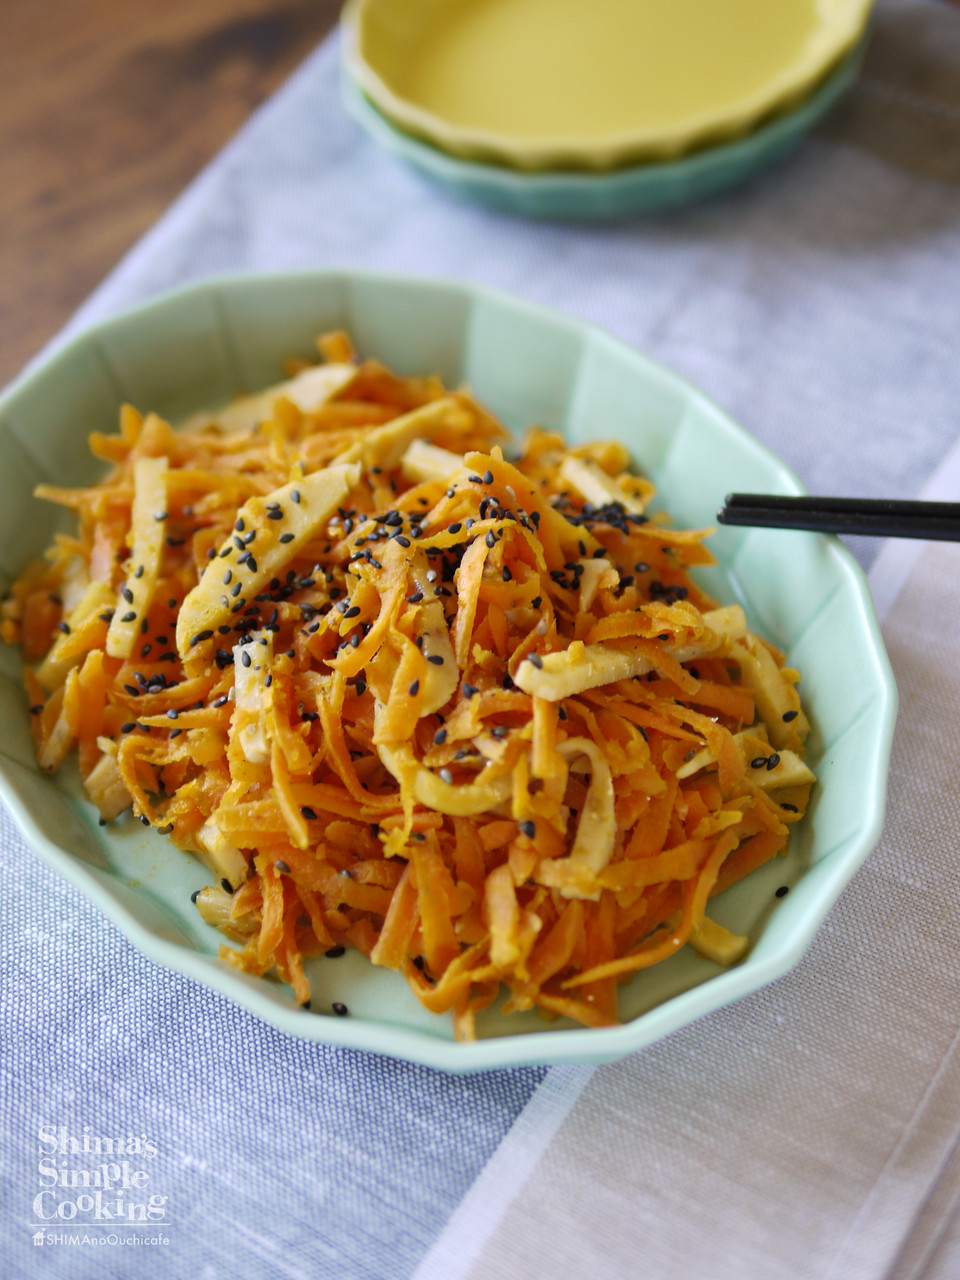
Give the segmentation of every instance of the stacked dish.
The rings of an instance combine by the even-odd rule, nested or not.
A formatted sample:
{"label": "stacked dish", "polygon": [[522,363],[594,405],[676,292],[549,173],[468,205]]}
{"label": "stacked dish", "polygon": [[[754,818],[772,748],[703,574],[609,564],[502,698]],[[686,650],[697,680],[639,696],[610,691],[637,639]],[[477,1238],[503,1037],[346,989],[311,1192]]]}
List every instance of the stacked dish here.
{"label": "stacked dish", "polygon": [[607,217],[656,209],[697,199],[743,180],[790,151],[851,85],[860,69],[872,0],[785,0],[773,8],[763,0],[734,0],[721,6],[699,0],[678,0],[667,7],[652,0],[597,0],[591,7],[565,0],[352,0],[342,13],[342,88],[345,107],[372,137],[423,174],[479,202],[534,216]]}

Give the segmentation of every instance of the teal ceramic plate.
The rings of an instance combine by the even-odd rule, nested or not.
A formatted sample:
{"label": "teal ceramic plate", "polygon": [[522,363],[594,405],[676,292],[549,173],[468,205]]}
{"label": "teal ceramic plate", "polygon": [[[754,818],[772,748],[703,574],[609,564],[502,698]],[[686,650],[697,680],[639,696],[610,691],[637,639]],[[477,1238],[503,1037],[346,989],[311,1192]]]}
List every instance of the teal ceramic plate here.
{"label": "teal ceramic plate", "polygon": [[[424,1012],[399,975],[372,967],[359,954],[313,962],[313,1010],[303,1011],[280,982],[248,978],[216,960],[221,935],[204,925],[189,895],[210,879],[203,866],[130,818],[101,829],[70,768],[53,781],[36,768],[16,652],[0,645],[0,793],[38,856],[80,888],[152,959],[203,981],[291,1035],[389,1054],[457,1072],[523,1064],[614,1060],[770,982],[797,963],[838,894],[873,846],[881,826],[896,693],[862,573],[838,540],[803,533],[725,528],[711,542],[721,564],[705,575],[708,590],[744,604],[752,626],[780,645],[803,674],[802,693],[814,727],[808,757],[820,780],[810,811],[795,833],[792,852],[713,901],[719,921],[754,940],[746,959],[728,971],[685,951],[621,989],[622,1026],[597,1031],[488,1009],[480,1018],[477,1042],[457,1045],[449,1021]],[[727,490],[800,492],[800,484],[787,468],[688,383],[596,328],[498,293],[463,284],[349,272],[220,279],[189,287],[94,327],[39,364],[0,398],[0,592],[59,526],[55,512],[31,496],[36,483],[83,484],[97,475],[85,442],[90,429],[115,430],[117,407],[124,399],[174,417],[276,379],[285,355],[309,352],[319,330],[348,328],[359,348],[408,373],[436,371],[449,383],[466,382],[514,429],[535,421],[563,430],[574,443],[598,434],[619,436],[660,489],[662,503],[684,525],[707,526]],[[332,1001],[347,1003],[350,1017],[332,1017]],[[774,896],[782,883],[794,886],[787,898]]]}
{"label": "teal ceramic plate", "polygon": [[852,86],[862,65],[866,42],[862,42],[801,106],[758,127],[746,136],[672,161],[647,163],[600,173],[568,171],[528,172],[457,158],[400,130],[374,107],[345,68],[341,72],[341,95],[346,110],[377,143],[421,174],[462,197],[480,204],[531,217],[559,219],[613,219],[656,211],[698,201],[743,182],[788,155]]}

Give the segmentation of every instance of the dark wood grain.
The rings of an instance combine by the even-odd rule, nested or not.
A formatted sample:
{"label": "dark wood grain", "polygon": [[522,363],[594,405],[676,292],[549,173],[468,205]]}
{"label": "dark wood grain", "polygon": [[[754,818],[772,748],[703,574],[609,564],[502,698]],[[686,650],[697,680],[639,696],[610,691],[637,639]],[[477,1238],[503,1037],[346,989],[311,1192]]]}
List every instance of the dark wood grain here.
{"label": "dark wood grain", "polygon": [[0,384],[4,384],[59,327],[96,284],[246,119],[332,27],[339,14],[340,0],[79,0],[0,0]]}

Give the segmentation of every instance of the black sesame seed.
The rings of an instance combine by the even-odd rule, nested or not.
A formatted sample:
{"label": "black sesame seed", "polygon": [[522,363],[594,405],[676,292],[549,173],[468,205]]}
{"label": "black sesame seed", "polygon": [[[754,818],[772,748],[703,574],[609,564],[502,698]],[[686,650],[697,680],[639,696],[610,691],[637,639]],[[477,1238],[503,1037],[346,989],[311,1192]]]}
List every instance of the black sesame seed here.
{"label": "black sesame seed", "polygon": [[360,615],[361,611],[360,606],[353,606],[345,610],[344,617],[348,619],[354,618]]}
{"label": "black sesame seed", "polygon": [[531,839],[535,838],[536,830],[536,825],[534,821],[530,820],[526,820],[519,824],[519,828],[522,834]]}
{"label": "black sesame seed", "polygon": [[447,735],[447,731],[444,727],[435,732],[433,740],[435,745],[441,745],[446,741]]}
{"label": "black sesame seed", "polygon": [[[129,611],[121,616],[121,622],[131,622],[135,620],[137,616],[136,611]],[[65,630],[66,624],[61,623],[61,630]]]}
{"label": "black sesame seed", "polygon": [[220,883],[225,892],[232,895],[234,891],[230,881],[225,877],[221,879]]}
{"label": "black sesame seed", "polygon": [[126,734],[130,733],[137,727],[135,722],[127,722],[121,725],[121,733]]}
{"label": "black sesame seed", "polygon": [[768,758],[764,756],[757,756],[751,760],[751,768],[756,769],[761,769],[767,766]]}
{"label": "black sesame seed", "polygon": [[470,699],[478,692],[478,688],[468,683],[464,682],[462,689],[463,694],[465,698]]}
{"label": "black sesame seed", "polygon": [[428,655],[427,660],[430,663],[438,666],[443,665],[444,661],[443,656],[436,654],[432,655]]}
{"label": "black sesame seed", "polygon": [[332,1007],[335,1014],[340,1017],[344,1017],[347,1016],[349,1011],[347,1006],[343,1003],[339,1002],[333,1002]]}
{"label": "black sesame seed", "polygon": [[794,710],[789,710],[782,715],[783,722],[789,723],[798,717],[798,711]]}
{"label": "black sesame seed", "polygon": [[192,903],[196,904],[197,900],[199,896],[202,891],[201,889],[197,889],[190,895],[190,899]]}
{"label": "black sesame seed", "polygon": [[71,629],[69,625],[66,621],[62,621],[58,624],[58,628],[63,634],[68,635],[71,633]]}
{"label": "black sesame seed", "polygon": [[502,570],[502,581],[508,582],[512,580],[512,573],[510,569],[505,565]]}
{"label": "black sesame seed", "polygon": [[782,898],[786,896],[789,892],[789,886],[780,886],[775,892],[775,896],[778,898]]}
{"label": "black sesame seed", "polygon": [[279,520],[283,519],[283,513],[281,509],[277,508],[266,511],[267,518],[273,520]]}
{"label": "black sesame seed", "polygon": [[533,666],[538,669],[543,669],[543,661],[540,655],[536,652],[528,654],[528,659]]}
{"label": "black sesame seed", "polygon": [[312,821],[317,819],[317,813],[309,806],[300,806],[300,814],[306,819]]}
{"label": "black sesame seed", "polygon": [[493,483],[494,477],[492,471],[488,469],[483,475],[482,480],[485,485],[489,485]]}
{"label": "black sesame seed", "polygon": [[415,679],[409,686],[409,692],[410,696],[414,697],[418,695],[419,689],[419,680]]}
{"label": "black sesame seed", "polygon": [[782,802],[780,806],[782,809],[789,812],[797,813],[800,811],[796,805],[786,802]]}
{"label": "black sesame seed", "polygon": [[170,708],[166,713],[166,717],[169,719],[174,720],[178,719],[179,714],[178,710]]}
{"label": "black sesame seed", "polygon": [[283,544],[287,544],[293,541],[295,535],[289,532],[285,532],[279,536],[279,542]]}
{"label": "black sesame seed", "polygon": [[766,764],[767,771],[775,769],[780,762],[780,755],[774,751],[768,758]]}

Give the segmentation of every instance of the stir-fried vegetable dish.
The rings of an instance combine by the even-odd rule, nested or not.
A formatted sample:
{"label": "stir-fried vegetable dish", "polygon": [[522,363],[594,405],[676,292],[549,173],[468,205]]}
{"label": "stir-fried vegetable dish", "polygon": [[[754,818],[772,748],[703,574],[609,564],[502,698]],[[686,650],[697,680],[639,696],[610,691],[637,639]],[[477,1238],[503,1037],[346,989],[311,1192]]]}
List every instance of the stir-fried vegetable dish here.
{"label": "stir-fried vegetable dish", "polygon": [[223,960],[257,976],[275,971],[305,1004],[311,995],[303,959],[352,948],[402,974],[429,1011],[452,1011],[458,1036],[473,1037],[475,1015],[506,989],[505,1012],[534,1008],[596,1028],[617,1022],[617,984],[687,945],[728,964],[749,945],[707,916],[708,899],[785,849],[815,779],[801,758],[808,725],[785,656],[748,629],[740,606],[715,604],[687,572],[712,560],[701,531],[680,530],[649,509],[654,487],[632,472],[625,448],[608,440],[569,447],[559,434],[533,427],[515,451],[505,430],[466,390],[449,391],[435,378],[400,377],[372,359],[358,360],[343,333],[320,338],[321,364],[291,367],[287,382],[178,425],[124,406],[117,434],[92,433],[90,447],[109,467],[101,483],[79,490],[40,485],[39,496],[72,509],[78,526],[24,572],[0,608],[0,635],[21,646],[39,766],[55,773],[75,748],[85,791],[106,824],[131,813],[205,861],[213,881],[194,897],[200,912],[235,944],[221,947]]}

